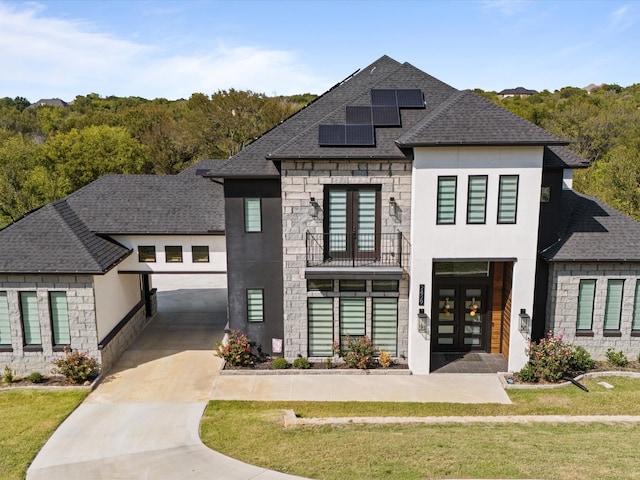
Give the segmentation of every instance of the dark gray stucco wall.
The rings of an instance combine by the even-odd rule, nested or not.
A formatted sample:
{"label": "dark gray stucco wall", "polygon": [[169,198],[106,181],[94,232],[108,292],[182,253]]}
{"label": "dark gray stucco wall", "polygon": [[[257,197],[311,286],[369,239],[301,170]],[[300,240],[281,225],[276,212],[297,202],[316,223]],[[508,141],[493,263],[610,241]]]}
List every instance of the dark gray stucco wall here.
{"label": "dark gray stucco wall", "polygon": [[[265,353],[272,353],[272,338],[284,339],[283,314],[283,282],[282,217],[279,179],[257,180],[234,180],[226,179],[224,183],[227,254],[228,304],[229,326],[248,335],[249,339],[257,343]],[[262,232],[245,232],[244,213],[244,198],[261,198]],[[264,289],[264,322],[248,322],[246,289]]]}

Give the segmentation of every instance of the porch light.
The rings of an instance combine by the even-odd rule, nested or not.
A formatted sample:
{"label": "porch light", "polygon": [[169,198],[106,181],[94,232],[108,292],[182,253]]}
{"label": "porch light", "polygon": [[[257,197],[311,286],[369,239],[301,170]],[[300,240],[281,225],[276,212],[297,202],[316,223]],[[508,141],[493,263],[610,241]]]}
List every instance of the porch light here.
{"label": "porch light", "polygon": [[531,319],[529,315],[526,313],[526,309],[521,309],[519,315],[519,329],[521,333],[528,333],[530,328],[530,323]]}
{"label": "porch light", "polygon": [[429,320],[428,316],[424,311],[424,309],[419,309],[418,318],[418,330],[426,339],[428,335],[428,328]]}
{"label": "porch light", "polygon": [[397,210],[398,208],[397,203],[394,197],[390,197],[389,202],[389,214],[392,218],[393,217],[397,216]]}
{"label": "porch light", "polygon": [[316,202],[315,197],[311,197],[310,200],[308,209],[310,217],[317,218],[318,214],[319,205],[317,201]]}

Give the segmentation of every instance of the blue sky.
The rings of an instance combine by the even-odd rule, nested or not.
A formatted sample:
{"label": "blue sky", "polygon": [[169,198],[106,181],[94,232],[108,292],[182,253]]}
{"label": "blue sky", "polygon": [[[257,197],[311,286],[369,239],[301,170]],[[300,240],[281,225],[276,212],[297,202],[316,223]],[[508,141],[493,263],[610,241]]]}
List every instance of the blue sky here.
{"label": "blue sky", "polygon": [[20,1],[0,0],[0,97],[24,96],[33,102],[41,98],[57,97],[67,100],[90,93],[151,98],[187,98],[194,92],[210,94],[222,89],[245,89],[267,94],[322,93],[359,68],[363,68],[384,54],[411,64],[459,89],[474,88],[497,91],[518,86],[551,91],[567,86],[583,87],[591,83],[615,83],[625,86],[640,82],[640,1],[562,1],[492,0],[482,1],[370,0],[280,1],[258,0],[184,0]]}

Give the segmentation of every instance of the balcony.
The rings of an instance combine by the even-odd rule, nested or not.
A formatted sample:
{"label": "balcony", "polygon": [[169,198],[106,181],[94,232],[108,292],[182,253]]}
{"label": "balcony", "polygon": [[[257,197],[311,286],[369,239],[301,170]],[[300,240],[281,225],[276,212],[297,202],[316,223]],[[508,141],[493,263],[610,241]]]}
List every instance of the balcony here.
{"label": "balcony", "polygon": [[306,255],[307,277],[314,276],[312,272],[318,272],[325,269],[348,270],[353,278],[353,269],[358,269],[363,272],[376,273],[401,273],[408,270],[410,244],[401,232],[384,234],[365,234],[361,233],[343,234],[317,234],[306,232]]}

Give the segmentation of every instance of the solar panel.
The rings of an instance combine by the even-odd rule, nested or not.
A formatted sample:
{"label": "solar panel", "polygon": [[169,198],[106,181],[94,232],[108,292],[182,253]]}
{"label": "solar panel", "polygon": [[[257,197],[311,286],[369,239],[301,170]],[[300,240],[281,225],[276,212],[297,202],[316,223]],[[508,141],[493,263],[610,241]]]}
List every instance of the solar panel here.
{"label": "solar panel", "polygon": [[375,146],[374,133],[374,129],[373,125],[346,125],[346,140],[345,144],[348,146]]}
{"label": "solar panel", "polygon": [[400,113],[398,107],[376,106],[372,107],[373,119],[373,125],[383,127],[395,127],[401,125],[400,118]]}
{"label": "solar panel", "polygon": [[346,131],[345,125],[319,125],[319,138],[318,143],[322,146],[332,146],[343,145],[345,144],[346,134],[345,129]]}
{"label": "solar panel", "polygon": [[396,91],[393,89],[372,89],[370,93],[371,93],[371,102],[373,106],[397,106]]}
{"label": "solar panel", "polygon": [[418,89],[401,89],[396,91],[398,107],[401,108],[424,108],[424,100],[422,91]]}
{"label": "solar panel", "polygon": [[346,124],[372,124],[372,110],[370,106],[346,106]]}

